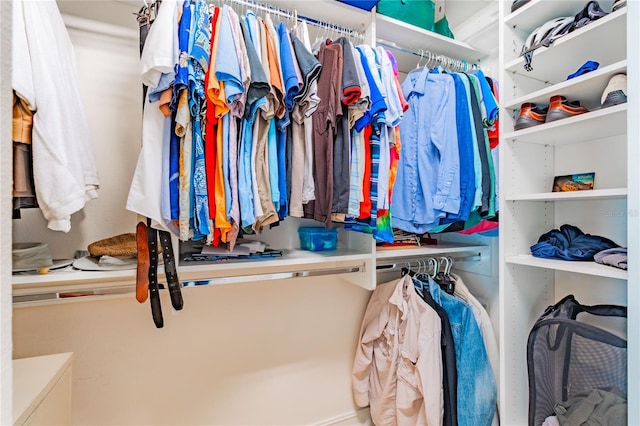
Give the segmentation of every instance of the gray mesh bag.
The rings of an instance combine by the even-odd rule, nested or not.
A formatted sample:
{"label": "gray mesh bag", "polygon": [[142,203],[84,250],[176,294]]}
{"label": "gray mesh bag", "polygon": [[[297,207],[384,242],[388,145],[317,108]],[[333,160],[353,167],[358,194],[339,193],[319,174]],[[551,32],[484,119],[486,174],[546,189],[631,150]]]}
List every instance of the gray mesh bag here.
{"label": "gray mesh bag", "polygon": [[627,398],[627,341],[603,329],[578,320],[578,314],[583,313],[580,320],[587,314],[602,316],[627,317],[627,307],[612,305],[602,305],[586,306],[577,302],[573,295],[569,295],[553,306],[549,306],[534,325],[529,335],[527,347],[527,357],[529,388],[529,426],[540,426],[548,416],[555,415],[554,406],[579,394],[597,389],[613,392],[625,399]]}

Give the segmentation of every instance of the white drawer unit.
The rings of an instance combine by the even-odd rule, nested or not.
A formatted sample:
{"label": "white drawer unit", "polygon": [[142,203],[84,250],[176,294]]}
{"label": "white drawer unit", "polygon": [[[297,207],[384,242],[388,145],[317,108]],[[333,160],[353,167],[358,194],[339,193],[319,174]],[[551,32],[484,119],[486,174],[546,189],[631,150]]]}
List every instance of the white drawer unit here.
{"label": "white drawer unit", "polygon": [[13,425],[71,425],[71,386],[73,353],[61,353],[13,360]]}

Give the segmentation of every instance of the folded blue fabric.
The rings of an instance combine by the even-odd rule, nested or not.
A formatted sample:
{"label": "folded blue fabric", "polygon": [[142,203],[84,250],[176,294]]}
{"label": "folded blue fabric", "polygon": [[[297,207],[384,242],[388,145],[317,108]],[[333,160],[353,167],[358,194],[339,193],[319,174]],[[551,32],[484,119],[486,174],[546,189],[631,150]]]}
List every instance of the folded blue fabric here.
{"label": "folded blue fabric", "polygon": [[540,236],[538,242],[531,247],[531,252],[534,257],[575,261],[593,261],[595,253],[620,246],[614,242],[604,237],[587,234],[585,234],[578,228],[572,225],[565,224],[560,227],[560,230],[554,229]]}
{"label": "folded blue fabric", "polygon": [[594,61],[588,60],[590,61],[585,62],[576,72],[572,74],[567,77],[567,80],[577,77],[584,74],[595,70],[599,68],[599,63]]}

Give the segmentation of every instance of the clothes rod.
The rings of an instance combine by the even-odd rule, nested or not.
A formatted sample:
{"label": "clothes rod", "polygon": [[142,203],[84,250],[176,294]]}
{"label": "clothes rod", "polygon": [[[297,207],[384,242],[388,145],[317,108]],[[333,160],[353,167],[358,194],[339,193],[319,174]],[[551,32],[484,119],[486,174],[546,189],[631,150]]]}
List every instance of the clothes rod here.
{"label": "clothes rod", "polygon": [[288,19],[292,19],[297,22],[299,20],[305,21],[309,24],[325,30],[332,31],[339,33],[342,35],[350,37],[363,41],[365,37],[363,33],[354,29],[319,20],[305,16],[297,14],[297,11],[292,11],[272,5],[251,0],[214,0],[211,4],[222,4],[226,3],[232,5],[234,4],[242,6],[248,9],[255,9],[276,15]]}
{"label": "clothes rod", "polygon": [[482,261],[482,255],[479,251],[478,253],[460,256],[443,256],[431,255],[421,256],[422,260],[417,260],[413,259],[411,260],[403,261],[396,259],[394,263],[384,264],[378,264],[375,269],[379,272],[386,272],[398,270],[408,267],[418,267],[422,264],[420,262],[427,258],[433,258],[437,260],[441,257],[447,257],[455,261]]}
{"label": "clothes rod", "polygon": [[475,63],[469,64],[466,60],[454,58],[425,49],[420,49],[417,51],[399,46],[394,42],[381,39],[376,39],[376,43],[381,46],[386,47],[401,52],[419,57],[422,59],[426,60],[427,64],[431,63],[431,66],[441,66],[452,69],[455,71],[466,72],[470,70],[480,69],[479,64]]}
{"label": "clothes rod", "polygon": [[[127,295],[135,293],[135,285],[123,285],[98,288],[80,288],[72,290],[58,291],[50,291],[39,293],[35,292],[33,293],[13,296],[13,305],[25,305],[39,303],[53,303],[63,301],[95,300],[100,298]],[[194,287],[198,286],[252,282],[319,276],[347,274],[365,271],[365,265],[349,267],[324,269],[293,272],[262,274],[257,274],[214,278],[199,280],[187,280],[182,282],[182,287]],[[159,285],[161,290],[167,289],[161,282]]]}

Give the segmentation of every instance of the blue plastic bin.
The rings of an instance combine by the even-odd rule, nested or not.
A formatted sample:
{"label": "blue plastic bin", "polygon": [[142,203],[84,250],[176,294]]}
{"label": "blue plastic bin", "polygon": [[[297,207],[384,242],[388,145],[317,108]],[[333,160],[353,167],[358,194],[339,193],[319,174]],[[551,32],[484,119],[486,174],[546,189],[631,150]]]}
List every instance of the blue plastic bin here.
{"label": "blue plastic bin", "polygon": [[300,241],[300,245],[302,249],[312,251],[322,251],[335,250],[337,245],[337,229],[328,229],[321,227],[300,227],[298,230]]}

